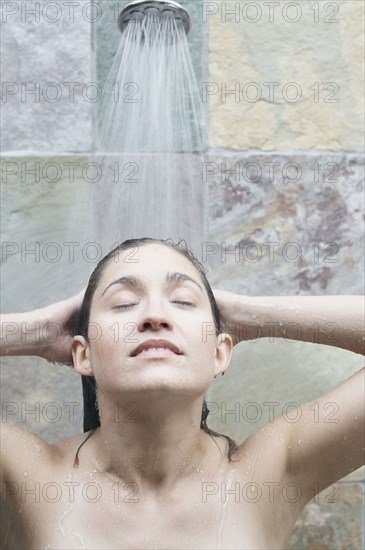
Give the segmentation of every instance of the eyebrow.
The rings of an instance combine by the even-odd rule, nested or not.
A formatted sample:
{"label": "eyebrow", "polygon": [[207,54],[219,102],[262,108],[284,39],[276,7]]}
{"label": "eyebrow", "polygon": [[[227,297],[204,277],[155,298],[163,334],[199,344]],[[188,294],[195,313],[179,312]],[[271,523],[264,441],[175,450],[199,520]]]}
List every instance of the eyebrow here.
{"label": "eyebrow", "polygon": [[[124,276],[109,284],[105,289],[102,294],[103,297],[109,288],[115,285],[121,285],[133,288],[139,288],[143,286],[141,280],[133,276]],[[178,283],[182,283],[186,281],[194,283],[203,293],[202,287],[193,279],[184,273],[178,272],[171,273],[169,272],[166,276],[165,281],[169,283],[173,282]]]}

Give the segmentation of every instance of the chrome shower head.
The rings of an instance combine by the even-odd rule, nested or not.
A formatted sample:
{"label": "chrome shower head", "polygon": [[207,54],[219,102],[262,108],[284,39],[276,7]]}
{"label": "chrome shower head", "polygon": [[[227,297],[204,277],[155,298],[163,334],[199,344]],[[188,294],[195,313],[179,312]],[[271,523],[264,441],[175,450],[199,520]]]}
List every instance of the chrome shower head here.
{"label": "chrome shower head", "polygon": [[146,16],[150,14],[162,20],[164,17],[172,18],[183,24],[186,34],[190,33],[191,25],[191,19],[187,10],[178,3],[172,0],[134,0],[127,3],[118,18],[118,26],[120,31],[123,32],[123,31],[130,21],[142,21]]}

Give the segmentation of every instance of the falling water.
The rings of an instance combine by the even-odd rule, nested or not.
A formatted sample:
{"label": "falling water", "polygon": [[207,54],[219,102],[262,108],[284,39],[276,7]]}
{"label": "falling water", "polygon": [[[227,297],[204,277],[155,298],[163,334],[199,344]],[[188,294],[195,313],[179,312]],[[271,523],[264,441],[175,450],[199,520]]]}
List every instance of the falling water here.
{"label": "falling water", "polygon": [[98,115],[98,143],[97,162],[101,168],[101,176],[94,189],[94,224],[95,238],[105,252],[126,238],[147,237],[184,239],[198,254],[206,233],[205,222],[205,186],[202,180],[203,147],[202,143],[203,115],[187,37],[183,24],[171,17],[157,17],[152,14],[129,22],[122,33],[119,47],[103,89],[103,96]]}

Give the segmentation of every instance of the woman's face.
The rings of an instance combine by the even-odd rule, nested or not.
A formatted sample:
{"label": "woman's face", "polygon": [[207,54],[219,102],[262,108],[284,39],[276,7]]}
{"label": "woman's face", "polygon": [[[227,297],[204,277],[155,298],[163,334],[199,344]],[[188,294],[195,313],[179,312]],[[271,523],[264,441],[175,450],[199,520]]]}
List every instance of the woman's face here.
{"label": "woman's face", "polygon": [[[132,393],[168,390],[187,395],[200,396],[207,390],[215,376],[227,368],[232,353],[232,343],[230,337],[223,339],[215,335],[214,324],[210,303],[199,273],[187,258],[172,249],[157,243],[142,246],[142,247],[121,252],[106,267],[93,297],[90,314],[89,342],[85,342],[84,369],[80,374],[90,374],[95,376],[99,389],[108,394]],[[164,340],[165,344],[160,342],[146,344],[150,340]],[[141,350],[137,350],[140,345],[146,346]]]}

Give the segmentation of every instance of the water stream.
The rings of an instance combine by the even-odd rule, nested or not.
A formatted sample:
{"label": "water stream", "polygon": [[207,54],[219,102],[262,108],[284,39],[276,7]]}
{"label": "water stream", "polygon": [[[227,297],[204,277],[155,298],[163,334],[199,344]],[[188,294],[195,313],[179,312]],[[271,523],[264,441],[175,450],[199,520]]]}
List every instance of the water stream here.
{"label": "water stream", "polygon": [[191,248],[198,253],[206,234],[205,220],[206,190],[202,178],[203,147],[202,142],[203,114],[186,33],[182,25],[172,18],[156,18],[152,15],[129,23],[121,35],[121,41],[103,89],[103,94],[98,113],[98,135],[95,159],[102,175],[93,190],[93,215],[94,237],[105,252],[124,239],[147,236],[162,238],[185,239]]}

